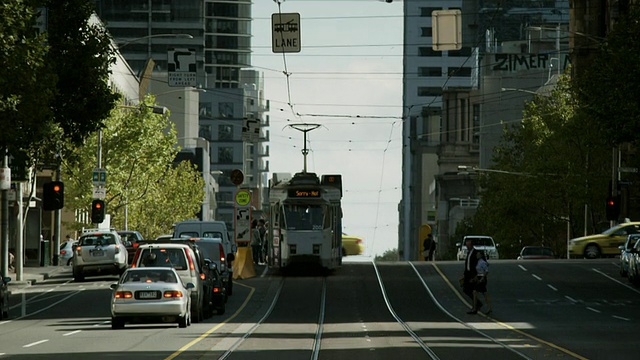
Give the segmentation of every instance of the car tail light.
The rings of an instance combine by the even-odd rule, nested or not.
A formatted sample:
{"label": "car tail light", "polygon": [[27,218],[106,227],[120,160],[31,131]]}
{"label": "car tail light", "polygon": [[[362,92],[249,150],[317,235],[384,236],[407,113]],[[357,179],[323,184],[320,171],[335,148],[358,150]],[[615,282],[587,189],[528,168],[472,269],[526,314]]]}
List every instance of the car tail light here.
{"label": "car tail light", "polygon": [[193,255],[191,251],[191,249],[187,249],[188,254],[187,255],[189,256],[187,256],[189,264],[189,267],[191,271],[195,270],[195,266],[193,260]]}
{"label": "car tail light", "polygon": [[219,244],[219,248],[220,260],[221,267],[220,271],[224,271],[226,270],[226,266],[224,249],[222,245],[223,244]]}
{"label": "car tail light", "polygon": [[61,250],[60,253],[60,255],[65,255],[66,254],[66,250]]}
{"label": "car tail light", "polygon": [[133,248],[136,249],[139,247],[139,243],[133,243]]}
{"label": "car tail light", "polygon": [[141,249],[138,249],[135,254],[131,266],[133,268],[137,267],[136,266],[138,258],[139,259],[141,251]]}
{"label": "car tail light", "polygon": [[163,295],[164,298],[179,298],[183,297],[183,293],[181,291],[173,290],[171,291],[165,291]]}
{"label": "car tail light", "polygon": [[79,244],[76,248],[76,253],[80,256],[82,255],[82,251],[81,253],[82,248]]}
{"label": "car tail light", "polygon": [[119,299],[128,299],[133,297],[133,296],[132,292],[128,291],[118,291],[114,293],[114,298]]}
{"label": "car tail light", "polygon": [[356,239],[356,244],[361,244],[363,242],[362,239]]}
{"label": "car tail light", "polygon": [[203,281],[204,280],[206,279],[206,275],[204,273],[200,273],[200,277]]}
{"label": "car tail light", "polygon": [[217,287],[214,287],[213,289],[213,293],[219,293],[221,292],[221,288]]}

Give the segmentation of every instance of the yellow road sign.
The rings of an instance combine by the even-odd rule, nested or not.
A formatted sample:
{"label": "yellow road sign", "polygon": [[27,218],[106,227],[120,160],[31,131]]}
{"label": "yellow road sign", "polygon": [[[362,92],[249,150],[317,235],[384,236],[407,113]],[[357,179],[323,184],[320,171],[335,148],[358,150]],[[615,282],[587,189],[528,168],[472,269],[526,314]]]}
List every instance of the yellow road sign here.
{"label": "yellow road sign", "polygon": [[250,203],[251,199],[251,195],[249,191],[245,190],[238,190],[235,197],[236,204],[240,206],[246,206]]}

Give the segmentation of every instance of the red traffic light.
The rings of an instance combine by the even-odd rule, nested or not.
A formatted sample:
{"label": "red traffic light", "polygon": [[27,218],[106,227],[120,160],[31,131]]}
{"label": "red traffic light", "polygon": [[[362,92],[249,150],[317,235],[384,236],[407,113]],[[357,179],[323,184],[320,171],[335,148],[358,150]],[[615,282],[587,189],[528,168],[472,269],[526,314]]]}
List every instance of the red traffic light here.
{"label": "red traffic light", "polygon": [[61,186],[58,184],[54,184],[53,189],[54,192],[60,192],[61,190]]}

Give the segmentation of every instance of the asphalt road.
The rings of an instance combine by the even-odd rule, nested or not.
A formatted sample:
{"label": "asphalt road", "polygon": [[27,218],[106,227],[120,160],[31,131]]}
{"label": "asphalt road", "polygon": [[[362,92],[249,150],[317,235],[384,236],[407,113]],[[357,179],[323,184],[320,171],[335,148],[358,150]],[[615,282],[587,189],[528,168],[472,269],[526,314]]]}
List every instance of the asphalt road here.
{"label": "asphalt road", "polygon": [[572,359],[636,359],[635,348],[630,346],[637,337],[636,325],[640,319],[640,291],[618,275],[617,259],[593,260],[491,261],[489,287],[494,312],[489,316],[468,314],[468,299],[460,293],[457,281],[462,272],[462,262],[408,263],[348,263],[330,276],[308,274],[284,276],[268,272],[250,279],[238,280],[224,316],[215,315],[204,322],[182,329],[173,324],[150,324],[128,325],[122,330],[111,330],[109,313],[110,285],[117,277],[93,277],[81,283],[74,283],[69,272],[63,272],[11,295],[10,321],[0,321],[0,359],[96,359],[111,358],[186,359],[219,358],[242,359],[385,359],[396,358],[453,359],[463,358],[486,359],[534,359],[549,358]]}

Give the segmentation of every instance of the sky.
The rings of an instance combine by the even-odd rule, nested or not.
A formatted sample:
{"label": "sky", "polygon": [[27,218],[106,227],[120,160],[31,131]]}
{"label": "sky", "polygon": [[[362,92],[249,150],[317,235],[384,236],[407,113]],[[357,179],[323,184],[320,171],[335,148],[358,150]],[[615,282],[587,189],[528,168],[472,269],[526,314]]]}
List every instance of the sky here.
{"label": "sky", "polygon": [[[317,129],[307,133],[307,146],[310,152],[307,158],[307,171],[322,174],[341,174],[343,181],[343,232],[362,237],[365,243],[364,259],[382,254],[387,250],[396,249],[398,244],[398,206],[401,199],[402,165],[402,55],[403,29],[402,2],[396,1],[390,4],[380,0],[279,0],[254,0],[252,30],[252,67],[264,74],[265,99],[269,100],[270,140],[269,172],[297,173],[303,170],[304,162],[301,151],[304,146],[303,133],[291,128],[290,124],[310,123],[322,125]],[[271,14],[279,13],[299,13],[301,51],[297,53],[273,53]]]}

